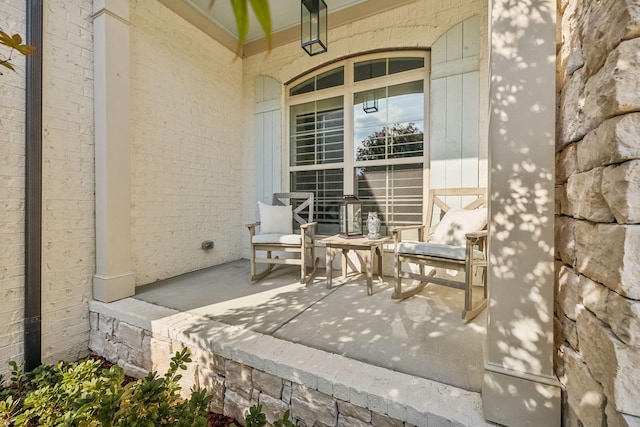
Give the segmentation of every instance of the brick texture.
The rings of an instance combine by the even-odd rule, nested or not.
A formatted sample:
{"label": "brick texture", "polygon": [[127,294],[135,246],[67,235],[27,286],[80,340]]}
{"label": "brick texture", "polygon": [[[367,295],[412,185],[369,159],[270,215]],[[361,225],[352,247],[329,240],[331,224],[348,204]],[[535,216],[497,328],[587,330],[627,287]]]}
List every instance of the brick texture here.
{"label": "brick texture", "polygon": [[[25,103],[24,97],[25,81],[24,58],[14,54],[12,63],[17,69],[16,74],[2,67],[0,79],[0,148],[0,245],[0,320],[0,374],[7,376],[9,369],[7,362],[11,360],[21,360],[23,356],[23,328],[22,323],[24,300],[24,190],[25,182],[24,167],[25,159],[24,155]],[[24,36],[25,28],[25,2],[18,0],[5,0],[0,7],[0,28],[10,34],[18,33]],[[10,53],[5,47],[0,47],[0,56],[5,57]]]}
{"label": "brick texture", "polygon": [[[220,45],[157,2],[140,1],[130,3],[132,29],[131,33],[132,151],[132,235],[136,284],[143,284],[240,258],[244,228],[241,221],[242,151],[244,116],[242,109],[242,60],[235,60],[234,53]],[[207,251],[201,249],[202,240],[214,240],[215,248]]]}
{"label": "brick texture", "polygon": [[42,362],[54,362],[60,359],[74,359],[86,354],[89,334],[89,318],[87,307],[91,294],[91,282],[95,267],[93,107],[93,53],[91,16],[93,3],[89,0],[80,0],[71,7],[65,0],[51,0],[44,11],[43,83],[43,172],[42,317]]}

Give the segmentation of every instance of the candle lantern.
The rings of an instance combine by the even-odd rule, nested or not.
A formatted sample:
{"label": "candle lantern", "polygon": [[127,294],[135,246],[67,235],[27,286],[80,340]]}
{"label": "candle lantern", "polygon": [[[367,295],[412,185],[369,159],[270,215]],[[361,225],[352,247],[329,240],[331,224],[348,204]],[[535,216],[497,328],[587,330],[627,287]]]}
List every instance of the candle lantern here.
{"label": "candle lantern", "polygon": [[345,195],[340,206],[339,216],[340,230],[340,235],[343,237],[355,237],[362,236],[362,204],[357,197],[350,195]]}

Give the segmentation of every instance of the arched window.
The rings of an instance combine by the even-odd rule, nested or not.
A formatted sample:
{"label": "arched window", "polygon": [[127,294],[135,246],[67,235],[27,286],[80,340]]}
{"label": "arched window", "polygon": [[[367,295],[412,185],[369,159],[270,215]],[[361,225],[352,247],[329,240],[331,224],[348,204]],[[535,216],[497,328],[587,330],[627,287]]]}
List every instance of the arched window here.
{"label": "arched window", "polygon": [[344,194],[355,194],[363,203],[364,211],[376,211],[381,219],[383,233],[393,226],[421,222],[425,175],[426,130],[429,77],[429,51],[397,51],[349,58],[302,77],[287,86],[288,157],[287,172],[290,191],[312,191],[316,194],[318,232],[322,234],[338,233],[338,206]]}

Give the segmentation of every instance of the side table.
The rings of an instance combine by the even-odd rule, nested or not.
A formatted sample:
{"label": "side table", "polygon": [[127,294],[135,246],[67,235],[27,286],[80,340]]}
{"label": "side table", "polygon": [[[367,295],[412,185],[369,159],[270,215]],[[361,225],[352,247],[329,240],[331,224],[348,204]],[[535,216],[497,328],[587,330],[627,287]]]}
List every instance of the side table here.
{"label": "side table", "polygon": [[346,238],[339,235],[335,235],[322,240],[326,246],[326,264],[327,288],[330,289],[332,285],[332,265],[335,254],[341,251],[343,255],[342,266],[342,276],[346,279],[347,271],[347,254],[349,250],[359,251],[363,252],[364,269],[367,276],[367,290],[369,296],[373,294],[372,280],[373,276],[373,259],[376,254],[378,258],[377,262],[378,274],[382,279],[382,267],[383,245],[394,241],[388,237],[383,237],[379,239],[369,239],[366,237],[358,237]]}

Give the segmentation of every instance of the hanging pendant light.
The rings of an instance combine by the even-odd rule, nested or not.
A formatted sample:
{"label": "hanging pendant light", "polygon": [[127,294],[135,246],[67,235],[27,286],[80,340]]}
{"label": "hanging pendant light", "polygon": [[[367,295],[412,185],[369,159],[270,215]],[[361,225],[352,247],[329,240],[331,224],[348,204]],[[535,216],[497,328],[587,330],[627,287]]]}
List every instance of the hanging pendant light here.
{"label": "hanging pendant light", "polygon": [[324,0],[301,0],[301,47],[311,56],[322,53],[327,52],[327,7]]}
{"label": "hanging pendant light", "polygon": [[363,105],[363,109],[366,114],[371,113],[378,112],[378,99],[374,90],[365,94],[364,99]]}

